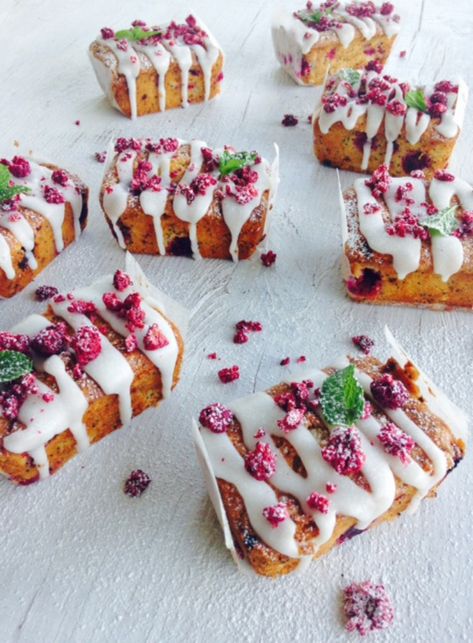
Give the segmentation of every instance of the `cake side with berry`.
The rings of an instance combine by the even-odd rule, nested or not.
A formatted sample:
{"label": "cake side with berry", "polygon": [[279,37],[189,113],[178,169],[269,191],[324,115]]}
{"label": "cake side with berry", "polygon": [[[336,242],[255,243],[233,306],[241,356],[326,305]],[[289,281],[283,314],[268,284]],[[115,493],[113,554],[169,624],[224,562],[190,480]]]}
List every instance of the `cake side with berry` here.
{"label": "cake side with berry", "polygon": [[88,211],[88,189],[77,176],[50,164],[38,163],[20,156],[14,156],[13,159],[0,159],[0,298],[10,298],[24,288],[69,245],[77,239],[86,226]]}
{"label": "cake side with berry", "polygon": [[210,100],[220,94],[223,78],[223,53],[215,39],[203,24],[190,14],[181,24],[174,21],[164,25],[151,26],[140,20],[135,20],[129,28],[116,31],[107,27],[101,29],[100,36],[90,45],[89,54],[99,84],[112,105],[125,115],[131,118]]}
{"label": "cake side with berry", "polygon": [[130,260],[128,273],[117,270],[114,276],[105,277],[88,287],[65,294],[53,294],[45,315],[32,315],[8,332],[0,332],[0,472],[13,482],[24,485],[44,479],[55,473],[69,460],[149,408],[158,406],[179,382],[184,346],[179,329],[159,301],[159,295],[144,280],[142,274]]}
{"label": "cake side with berry", "polygon": [[349,68],[341,71],[327,80],[320,103],[316,109],[313,120],[314,151],[321,164],[357,172],[372,172],[382,164],[387,165],[392,176],[404,176],[415,170],[421,170],[430,178],[436,170],[446,169],[462,128],[468,92],[465,82],[454,83],[448,80],[440,81],[429,87],[413,87],[390,76],[371,70],[358,70]]}
{"label": "cake side with berry", "polygon": [[184,141],[172,138],[155,140],[143,139],[117,139],[107,163],[101,193],[101,204],[110,227],[120,246],[136,253],[191,256],[195,258],[246,259],[252,255],[266,234],[278,181],[278,158],[271,164],[255,152],[237,152],[229,146],[218,150],[210,149],[203,140]]}
{"label": "cake side with berry", "polygon": [[440,309],[459,308],[473,310],[473,186],[448,171],[437,171],[431,181],[427,181],[421,171],[415,171],[409,177],[391,177],[385,166],[381,166],[369,179],[360,178],[341,197],[344,232],[344,277],[348,293],[354,300],[371,303],[412,305]]}
{"label": "cake side with berry", "polygon": [[235,560],[247,562],[256,573],[268,576],[285,575],[328,553],[333,547],[374,526],[415,510],[423,498],[434,495],[437,487],[464,456],[468,420],[412,362],[387,331],[392,345],[392,357],[384,363],[372,357],[341,359],[331,368],[309,371],[293,382],[279,385],[264,393],[254,394],[226,406],[216,403],[202,410],[194,431],[197,449],[215,508],[224,529],[226,545],[232,550]]}
{"label": "cake side with berry", "polygon": [[392,3],[386,2],[378,5],[372,2],[340,2],[336,0],[329,0],[318,4],[308,1],[305,8],[291,14],[287,12],[278,12],[273,19],[272,33],[274,48],[278,59],[284,70],[300,85],[322,85],[325,81],[327,73],[334,73],[346,67],[363,68],[370,63],[382,68],[388,58],[400,28],[400,20]]}

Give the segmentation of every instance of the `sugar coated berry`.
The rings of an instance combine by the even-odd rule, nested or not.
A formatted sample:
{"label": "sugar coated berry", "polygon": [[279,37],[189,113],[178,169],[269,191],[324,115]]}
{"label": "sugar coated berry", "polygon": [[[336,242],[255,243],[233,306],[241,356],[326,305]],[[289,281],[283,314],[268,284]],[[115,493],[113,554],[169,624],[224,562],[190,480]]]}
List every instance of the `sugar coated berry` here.
{"label": "sugar coated berry", "polygon": [[101,334],[94,326],[82,326],[76,332],[71,341],[71,346],[75,353],[78,363],[81,367],[85,366],[98,357],[102,353]]}
{"label": "sugar coated berry", "polygon": [[392,14],[394,10],[394,6],[392,3],[388,2],[384,2],[381,6],[380,10],[379,10],[381,15],[387,16]]}
{"label": "sugar coated berry", "polygon": [[328,498],[321,494],[313,491],[307,499],[307,504],[312,510],[317,511],[323,514],[327,514],[329,510],[330,502]]}
{"label": "sugar coated berry", "polygon": [[58,294],[58,288],[51,286],[39,286],[35,292],[35,296],[36,300],[42,302],[47,300],[53,297]]}
{"label": "sugar coated berry", "polygon": [[239,366],[235,365],[228,368],[224,368],[218,371],[218,377],[222,383],[229,383],[238,380],[240,376]]}
{"label": "sugar coated berry", "polygon": [[283,419],[277,421],[277,424],[280,429],[286,433],[294,430],[298,428],[302,422],[304,418],[305,414],[305,410],[299,408],[295,408],[288,411]]}
{"label": "sugar coated berry", "polygon": [[376,13],[377,9],[375,5],[372,1],[367,1],[363,2],[353,2],[345,7],[345,10],[351,15],[355,17],[362,18],[371,17]]}
{"label": "sugar coated berry", "polygon": [[68,312],[85,315],[87,316],[92,314],[96,312],[96,307],[93,302],[81,300],[77,300],[73,299],[71,304],[67,308]]}
{"label": "sugar coated berry", "polygon": [[436,103],[430,103],[429,108],[429,112],[430,116],[434,117],[438,117],[440,118],[448,109],[447,105],[438,102]]}
{"label": "sugar coated berry", "polygon": [[248,452],[245,458],[245,468],[257,481],[268,481],[274,474],[276,470],[276,457],[269,444],[262,442],[257,442],[255,449],[252,451]]}
{"label": "sugar coated berry", "polygon": [[370,355],[371,351],[374,346],[374,341],[366,335],[361,335],[352,337],[352,341],[354,345],[358,347],[365,355]]}
{"label": "sugar coated berry", "polygon": [[34,338],[31,343],[33,350],[44,356],[48,356],[60,354],[66,347],[66,327],[64,323],[57,323],[59,324],[49,326],[40,331]]}
{"label": "sugar coated berry", "polygon": [[233,340],[234,343],[239,344],[247,343],[249,339],[249,337],[247,333],[242,330],[238,330],[235,334]]}
{"label": "sugar coated berry", "polygon": [[406,104],[398,100],[393,100],[387,104],[386,109],[389,113],[395,116],[399,116],[400,117],[405,115],[407,110]]}
{"label": "sugar coated berry", "polygon": [[127,274],[121,270],[117,270],[114,275],[113,280],[113,284],[116,289],[121,292],[125,291],[129,287],[133,285],[131,277]]}
{"label": "sugar coated berry", "polygon": [[105,161],[107,157],[107,152],[105,151],[101,151],[103,152],[96,152],[94,155],[94,157],[97,162],[101,164],[105,163]]}
{"label": "sugar coated berry", "polygon": [[7,331],[2,331],[0,334],[0,351],[10,350],[28,354],[30,350],[30,340],[29,336],[20,334],[14,334]]}
{"label": "sugar coated berry", "polygon": [[261,332],[263,329],[261,322],[255,321],[257,322],[251,321],[242,320],[236,323],[236,330],[242,330],[245,332]]}
{"label": "sugar coated berry", "polygon": [[206,407],[200,412],[199,419],[200,424],[214,433],[225,433],[232,422],[234,418],[231,410],[219,403],[215,403]]}
{"label": "sugar coated berry", "polygon": [[387,165],[380,165],[373,173],[371,178],[366,180],[365,183],[371,190],[372,193],[375,198],[381,198],[383,194],[387,192],[391,179]]}
{"label": "sugar coated berry", "polygon": [[102,297],[103,302],[108,310],[115,312],[120,312],[123,308],[123,303],[116,294],[115,292],[106,292]]}
{"label": "sugar coated berry", "polygon": [[280,365],[283,366],[287,366],[290,362],[290,357],[286,357],[282,359],[281,358]]}
{"label": "sugar coated berry", "polygon": [[394,410],[405,406],[410,396],[408,391],[402,381],[393,378],[391,374],[386,374],[372,381],[370,386],[371,392],[376,402],[383,407]]}
{"label": "sugar coated berry", "polygon": [[115,37],[115,33],[111,28],[105,27],[103,28],[101,28],[101,35],[103,39],[108,40],[106,39],[111,39]]}
{"label": "sugar coated berry", "polygon": [[294,115],[290,114],[285,114],[281,122],[282,125],[286,127],[293,127],[297,125],[299,121],[298,120]]}
{"label": "sugar coated berry", "polygon": [[337,485],[333,483],[328,482],[325,486],[327,493],[332,494],[337,490]]}
{"label": "sugar coated berry", "polygon": [[377,585],[369,581],[361,583],[354,583],[350,585],[343,590],[344,596],[344,612],[347,619],[346,626],[346,630],[351,632],[356,631],[363,636],[372,631],[384,629],[391,625],[394,619],[394,609],[390,598],[382,584]]}
{"label": "sugar coated berry", "polygon": [[62,186],[66,186],[69,181],[69,177],[67,173],[63,170],[54,170],[51,176],[52,181],[57,184]]}
{"label": "sugar coated berry", "polygon": [[322,450],[322,456],[340,475],[348,475],[358,473],[362,468],[366,460],[366,454],[362,451],[360,436],[358,430],[354,428],[339,427],[333,431],[326,446]]}
{"label": "sugar coated berry", "polygon": [[132,352],[138,348],[138,342],[135,334],[131,333],[126,337],[125,342],[125,349],[127,353],[131,353]]}
{"label": "sugar coated berry", "polygon": [[452,174],[444,170],[437,170],[434,175],[435,179],[446,182],[452,182],[455,180],[455,176]]}
{"label": "sugar coated berry", "polygon": [[410,454],[415,445],[414,439],[403,431],[393,423],[390,422],[383,426],[377,437],[386,453],[398,457],[403,464],[406,465],[411,461]]}
{"label": "sugar coated berry", "polygon": [[29,161],[19,156],[14,156],[9,165],[9,169],[12,175],[17,178],[24,178],[28,176],[31,172],[31,167]]}
{"label": "sugar coated berry", "polygon": [[43,195],[48,204],[61,204],[65,203],[65,197],[55,188],[46,184],[43,188]]}
{"label": "sugar coated berry", "polygon": [[143,471],[138,469],[131,472],[129,476],[125,482],[124,489],[125,494],[131,497],[138,497],[142,495],[147,488],[151,482],[151,478]]}
{"label": "sugar coated berry", "polygon": [[145,336],[143,341],[145,349],[151,351],[161,349],[170,344],[168,340],[157,324],[152,324],[149,328]]}
{"label": "sugar coated berry", "polygon": [[277,528],[281,523],[285,521],[288,517],[287,507],[285,503],[279,502],[277,505],[265,507],[263,510],[263,515],[271,525],[273,528]]}
{"label": "sugar coated berry", "polygon": [[458,85],[455,85],[449,81],[445,80],[444,81],[440,81],[436,83],[434,89],[439,92],[450,93],[458,93]]}
{"label": "sugar coated berry", "polygon": [[277,258],[277,254],[270,250],[267,252],[262,254],[261,257],[261,261],[265,267],[268,267],[272,266],[275,262]]}
{"label": "sugar coated berry", "polygon": [[373,71],[377,73],[381,73],[384,67],[381,61],[376,59],[369,61],[365,68],[368,71]]}

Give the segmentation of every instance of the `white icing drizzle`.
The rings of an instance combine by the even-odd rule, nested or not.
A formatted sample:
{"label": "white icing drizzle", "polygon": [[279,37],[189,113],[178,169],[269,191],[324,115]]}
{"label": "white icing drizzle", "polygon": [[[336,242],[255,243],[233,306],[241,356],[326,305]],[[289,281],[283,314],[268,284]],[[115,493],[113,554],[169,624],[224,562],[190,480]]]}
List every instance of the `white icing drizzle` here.
{"label": "white icing drizzle", "polygon": [[[128,42],[124,52],[122,42],[115,39],[98,37],[96,42],[112,51],[117,60],[117,71],[125,77],[127,82],[132,120],[137,117],[137,80],[147,59],[158,75],[159,110],[163,112],[166,108],[166,76],[173,61],[179,66],[181,77],[181,99],[182,107],[187,107],[188,103],[189,81],[189,72],[193,64],[195,56],[202,70],[204,86],[204,100],[208,101],[210,97],[212,70],[219,57],[221,50],[217,42],[199,19],[196,26],[206,32],[204,46],[199,44],[187,45],[181,37],[164,38],[157,40]],[[92,54],[93,65],[100,85],[115,106],[117,105],[113,97],[113,74],[102,70],[109,69]],[[152,31],[160,30],[165,35],[169,25],[155,26]]]}
{"label": "white icing drizzle", "polygon": [[[412,512],[421,500],[447,473],[447,457],[418,425],[412,422],[404,411],[383,409],[389,420],[414,439],[430,460],[431,471],[426,471],[412,459],[406,466],[395,457],[386,453],[377,438],[382,425],[373,417],[356,422],[366,460],[362,472],[369,484],[370,490],[363,489],[346,476],[340,475],[322,458],[320,446],[304,422],[295,430],[285,433],[276,424],[285,414],[267,393],[256,393],[233,403],[230,408],[241,425],[243,441],[249,450],[253,450],[258,440],[254,434],[263,426],[267,434],[261,440],[270,445],[277,458],[276,471],[269,484],[255,480],[245,469],[243,460],[226,433],[216,434],[201,426],[200,430],[208,461],[214,476],[235,485],[244,502],[252,527],[264,542],[281,553],[294,558],[302,558],[295,536],[295,525],[289,517],[276,528],[263,518],[263,508],[277,504],[277,497],[272,487],[297,499],[303,512],[312,516],[320,532],[313,542],[313,551],[332,537],[338,515],[355,517],[358,529],[365,529],[392,506],[396,495],[396,477],[417,490],[408,509]],[[272,436],[284,437],[296,451],[307,473],[307,477],[298,474],[289,466],[277,448]],[[336,491],[328,496],[330,503],[327,515],[312,509],[307,504],[307,498],[314,491],[327,496],[325,486],[328,481],[337,485]],[[318,388],[327,376],[322,371],[310,371],[298,380],[311,379]],[[370,396],[371,377],[357,369],[356,375],[366,395]],[[349,363],[345,359],[339,367]]]}
{"label": "white icing drizzle", "polygon": [[[166,250],[161,219],[165,212],[167,204],[171,200],[174,213],[178,218],[189,224],[189,237],[194,258],[201,258],[197,236],[197,224],[207,214],[213,203],[215,191],[221,187],[223,195],[221,200],[222,216],[231,234],[230,253],[234,262],[239,260],[238,243],[239,237],[245,223],[249,220],[254,209],[258,206],[265,191],[269,191],[268,204],[272,204],[278,183],[278,161],[279,153],[276,146],[276,156],[272,166],[264,159],[250,168],[258,177],[256,183],[252,184],[256,191],[255,197],[247,203],[240,203],[232,196],[225,193],[226,183],[220,179],[218,170],[210,172],[218,182],[213,186],[209,186],[204,195],[198,194],[189,204],[184,193],[177,191],[174,195],[170,194],[171,183],[175,182],[170,173],[171,158],[178,152],[167,152],[163,149],[149,153],[148,160],[152,167],[152,173],[161,177],[161,190],[157,191],[147,189],[140,193],[139,200],[144,213],[152,217],[159,254],[165,256]],[[125,249],[126,244],[118,224],[120,218],[127,208],[136,157],[136,152],[125,151],[117,155],[115,162],[118,178],[118,182],[105,188],[103,195],[103,206],[106,214],[111,222],[120,246]],[[209,146],[203,141],[197,140],[185,141],[179,140],[179,148],[185,145],[190,146],[190,162],[178,185],[187,186],[202,173],[203,162],[202,149]],[[270,208],[267,208],[264,234],[267,228]],[[217,154],[221,154],[224,150],[213,150]]]}
{"label": "white icing drizzle", "polygon": [[359,32],[365,40],[370,40],[381,31],[388,37],[396,35],[400,29],[400,23],[398,19],[394,19],[394,14],[383,16],[379,12],[370,17],[356,17],[349,14],[340,7],[333,10],[331,15],[341,25],[324,32],[320,32],[306,25],[292,13],[285,11],[278,11],[274,14],[272,24],[272,39],[276,55],[285,70],[300,84],[304,84],[301,72],[301,67],[303,56],[307,55],[314,46],[325,40],[329,42],[336,37],[344,49],[348,48]]}
{"label": "white icing drizzle", "polygon": [[[354,183],[357,201],[360,231],[366,240],[371,249],[379,253],[392,255],[393,259],[393,266],[401,280],[420,267],[422,241],[410,235],[403,237],[388,234],[383,216],[382,204],[378,212],[366,213],[364,209],[366,205],[380,206],[364,179],[357,179]],[[464,261],[463,245],[460,239],[452,235],[431,235],[431,250],[434,273],[439,275],[444,282],[461,269]],[[414,188],[407,193],[414,202],[409,207],[413,215],[417,217],[421,223],[429,218],[423,205],[426,201],[426,189],[423,180],[407,177],[391,177],[388,190],[384,195],[384,204],[388,211],[392,220],[401,215],[406,206],[405,202],[396,198],[397,190],[410,183]],[[428,188],[428,193],[434,206],[440,211],[450,206],[452,197],[456,196],[464,210],[471,210],[473,206],[473,187],[458,177],[451,181],[444,181],[434,178]]]}
{"label": "white icing drizzle", "polygon": [[[386,87],[379,92],[386,97],[386,104],[381,106],[372,101],[357,103],[361,80],[353,85],[353,92],[341,75],[336,75],[328,79],[329,92],[325,88],[323,96],[335,93],[346,99],[346,104],[336,106],[333,111],[326,112],[322,105],[317,112],[318,128],[326,135],[334,124],[340,122],[348,130],[354,129],[360,117],[366,114],[366,124],[365,131],[367,138],[363,148],[363,155],[360,169],[367,170],[371,154],[372,140],[380,129],[384,119],[384,135],[387,142],[384,163],[389,167],[392,159],[394,144],[401,134],[404,125],[406,139],[412,145],[417,144],[431,123],[431,117],[427,114],[406,105],[401,87],[399,82],[386,81],[381,74],[371,71],[362,74],[368,88],[370,83],[385,83]],[[458,93],[450,92],[446,93],[447,101],[447,109],[433,126],[437,132],[446,138],[454,138],[458,133],[463,121],[461,104],[465,101],[465,86],[460,81]],[[401,104],[406,113],[393,113],[387,108],[395,102]],[[423,89],[427,99],[434,91],[434,87]]]}
{"label": "white icing drizzle", "polygon": [[[83,204],[82,193],[76,189],[75,183],[69,178],[67,185],[63,186],[52,181],[53,170],[45,166],[28,159],[31,171],[27,177],[21,178],[11,177],[14,184],[28,187],[30,191],[20,196],[19,206],[37,212],[47,220],[52,229],[56,250],[59,254],[64,248],[63,227],[66,205],[69,201],[73,212],[75,238],[77,239],[81,232],[80,220]],[[0,227],[8,230],[24,249],[26,258],[31,269],[35,270],[38,265],[34,254],[35,240],[34,230],[20,210],[9,212],[0,212]],[[11,248],[0,231],[0,268],[3,269],[8,279],[13,280],[16,274],[12,261]],[[64,197],[65,203],[56,204],[47,202],[42,191],[46,186],[54,188]]]}

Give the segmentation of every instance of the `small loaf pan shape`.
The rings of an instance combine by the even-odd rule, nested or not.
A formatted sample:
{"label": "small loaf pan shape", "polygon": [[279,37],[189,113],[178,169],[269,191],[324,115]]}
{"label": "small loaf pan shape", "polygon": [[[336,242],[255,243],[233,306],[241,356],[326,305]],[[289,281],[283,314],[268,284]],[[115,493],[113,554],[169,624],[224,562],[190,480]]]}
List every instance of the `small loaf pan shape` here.
{"label": "small loaf pan shape", "polygon": [[112,276],[104,277],[90,286],[65,294],[57,294],[50,299],[47,311],[43,315],[33,314],[8,332],[0,332],[0,472],[16,484],[26,485],[46,478],[55,473],[72,458],[149,408],[158,406],[169,395],[179,380],[184,350],[183,339],[175,319],[184,317],[178,307],[150,284],[132,258],[127,256],[127,272],[118,271]]}
{"label": "small loaf pan shape", "polygon": [[120,246],[134,253],[191,256],[195,258],[249,259],[266,235],[278,181],[278,151],[272,165],[255,152],[237,152],[232,148],[212,149],[202,140],[185,141],[175,138],[144,140],[120,138],[109,152],[100,197],[101,205],[112,231]]}
{"label": "small loaf pan shape", "polygon": [[1,159],[0,164],[0,298],[10,298],[26,287],[40,273],[69,245],[77,239],[86,226],[88,213],[88,189],[77,176],[54,165],[38,162],[15,155],[12,159]]}
{"label": "small loaf pan shape", "polygon": [[387,331],[393,356],[384,363],[372,357],[338,359],[329,369],[308,371],[293,382],[280,384],[265,392],[256,393],[228,405],[213,404],[201,411],[199,425],[194,427],[196,444],[213,503],[224,530],[226,544],[236,561],[265,576],[282,576],[304,567],[314,558],[321,558],[337,545],[370,528],[415,510],[422,498],[435,495],[437,487],[464,456],[467,422],[463,413],[450,402],[414,364]]}
{"label": "small loaf pan shape", "polygon": [[363,68],[367,65],[383,66],[387,61],[400,29],[400,17],[396,13],[394,5],[388,2],[377,4],[370,2],[340,2],[336,0],[329,0],[318,5],[313,2],[307,2],[306,7],[292,13],[285,11],[278,11],[273,18],[272,33],[274,47],[278,60],[286,72],[300,85],[323,85],[328,73],[334,74],[344,67]]}
{"label": "small loaf pan shape", "polygon": [[135,20],[130,28],[116,31],[108,27],[102,28],[100,36],[90,45],[89,54],[99,84],[112,105],[126,116],[131,118],[207,101],[217,96],[221,91],[224,57],[221,48],[201,21],[190,14],[183,23],[171,22],[165,25],[151,26],[140,20]]}
{"label": "small loaf pan shape", "polygon": [[387,165],[392,176],[405,176],[416,170],[422,170],[429,179],[435,171],[446,169],[463,125],[468,92],[467,87],[463,81],[440,80],[431,86],[412,86],[388,75],[367,70],[345,69],[327,79],[320,103],[317,107],[313,119],[314,151],[321,164],[357,172],[373,172],[382,164]]}

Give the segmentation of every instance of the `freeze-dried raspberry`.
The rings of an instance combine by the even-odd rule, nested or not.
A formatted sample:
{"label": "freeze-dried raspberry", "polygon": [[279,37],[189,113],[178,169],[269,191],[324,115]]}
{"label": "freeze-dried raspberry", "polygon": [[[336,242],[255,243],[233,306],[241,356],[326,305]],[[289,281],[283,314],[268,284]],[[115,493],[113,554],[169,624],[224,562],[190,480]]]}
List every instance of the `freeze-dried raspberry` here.
{"label": "freeze-dried raspberry", "polygon": [[434,87],[435,91],[447,93],[458,93],[458,85],[455,85],[449,81],[445,80],[444,81],[440,81],[436,83]]}
{"label": "freeze-dried raspberry", "polygon": [[62,322],[57,324],[48,326],[39,332],[34,338],[31,343],[32,348],[38,353],[44,356],[56,355],[64,351],[67,345],[66,340],[66,324]]}
{"label": "freeze-dried raspberry", "polygon": [[18,156],[14,156],[12,160],[8,164],[9,169],[12,175],[17,178],[24,178],[28,176],[31,172],[31,167],[29,161],[22,157]]}
{"label": "freeze-dried raspberry", "polygon": [[386,227],[386,232],[391,236],[397,236],[403,238],[409,235],[417,239],[428,240],[429,234],[425,227],[421,225],[417,216],[413,214],[412,210],[408,207],[406,207],[401,214],[397,215],[392,223]]}
{"label": "freeze-dried raspberry", "polygon": [[0,332],[0,350],[3,351],[8,350],[20,352],[26,354],[28,354],[30,350],[30,338],[26,335],[18,334],[14,334],[7,331],[2,331],[4,332]]}
{"label": "freeze-dried raspberry", "polygon": [[[142,144],[140,140],[133,138],[128,139],[123,137],[117,139],[115,146],[115,150],[119,153],[129,150],[137,151],[141,151],[142,147]],[[127,44],[127,41],[123,41]]]}
{"label": "freeze-dried raspberry", "polygon": [[234,343],[239,344],[247,343],[249,339],[249,337],[247,333],[242,330],[238,330],[235,334],[233,340]]}
{"label": "freeze-dried raspberry", "polygon": [[270,250],[267,252],[262,254],[261,256],[261,260],[262,264],[266,267],[270,267],[271,266],[275,263],[277,258],[277,254]]}
{"label": "freeze-dried raspberry", "polygon": [[245,468],[254,478],[260,481],[268,481],[274,474],[276,470],[276,466],[277,462],[276,457],[269,444],[258,441],[254,450],[247,453],[245,460]]}
{"label": "freeze-dried raspberry", "polygon": [[287,366],[290,362],[290,357],[286,357],[282,359],[281,358],[280,365],[283,366]]}
{"label": "freeze-dried raspberry", "polygon": [[289,432],[294,430],[298,428],[304,419],[305,411],[299,408],[295,408],[288,411],[283,419],[277,421],[277,424],[280,429],[285,432]]}
{"label": "freeze-dried raspberry", "polygon": [[131,333],[135,330],[144,328],[145,322],[145,313],[140,307],[136,307],[125,309],[125,317],[127,321],[126,327]]}
{"label": "freeze-dried raspberry", "polygon": [[31,372],[22,378],[18,383],[18,381],[4,391],[0,392],[0,406],[2,410],[2,415],[7,419],[13,421],[17,419],[22,405],[28,395],[34,395],[38,394],[39,390],[35,376]]}
{"label": "freeze-dried raspberry", "polygon": [[157,324],[152,324],[149,328],[145,336],[143,341],[145,349],[150,351],[157,350],[163,348],[169,344],[168,340]]}
{"label": "freeze-dried raspberry", "polygon": [[364,2],[353,2],[345,7],[345,11],[351,15],[359,18],[368,17],[372,17],[376,13],[377,9],[375,5],[372,1],[368,1]]}
{"label": "freeze-dried raspberry", "polygon": [[464,211],[461,216],[461,220],[459,228],[454,232],[454,236],[460,239],[467,238],[473,236],[473,211]]}
{"label": "freeze-dried raspberry", "polygon": [[137,336],[132,333],[131,333],[126,337],[125,342],[125,349],[127,353],[131,353],[132,352],[138,348],[138,342],[136,337]]}
{"label": "freeze-dried raspberry", "polygon": [[387,165],[382,165],[374,171],[372,177],[369,179],[365,180],[365,184],[370,188],[372,193],[375,198],[381,198],[383,194],[387,192],[391,179]]}
{"label": "freeze-dried raspberry", "polygon": [[214,353],[210,353],[207,355],[207,359],[213,360],[217,360],[218,358],[218,356],[216,352],[212,352]]}
{"label": "freeze-dried raspberry", "polygon": [[333,483],[328,482],[325,486],[327,493],[332,494],[336,491],[337,487],[337,485]]}
{"label": "freeze-dried raspberry", "polygon": [[218,377],[222,383],[229,383],[238,380],[240,377],[239,366],[235,365],[228,368],[224,368],[218,371]]}
{"label": "freeze-dried raspberry", "polygon": [[206,194],[209,188],[211,188],[217,184],[217,179],[210,174],[200,174],[192,180],[189,185],[179,184],[176,189],[176,194],[180,194],[184,195],[189,206],[194,201],[197,196],[202,196]]}
{"label": "freeze-dried raspberry", "polygon": [[102,299],[107,309],[113,312],[120,312],[123,308],[123,303],[114,292],[108,292],[103,295]]}
{"label": "freeze-dried raspberry", "polygon": [[287,507],[285,503],[279,501],[278,505],[265,507],[263,510],[263,515],[271,525],[273,528],[277,528],[280,523],[284,522],[288,517]]}
{"label": "freeze-dried raspberry", "polygon": [[452,182],[455,180],[455,176],[452,174],[444,170],[437,170],[434,175],[435,179],[446,182]]}
{"label": "freeze-dried raspberry", "polygon": [[96,152],[94,155],[94,157],[97,162],[102,164],[106,162],[105,161],[107,157],[107,152],[105,151],[101,151],[103,152]]}
{"label": "freeze-dried raspberry", "polygon": [[381,61],[377,59],[376,59],[369,61],[365,67],[366,71],[373,71],[377,73],[381,73],[384,67]]}
{"label": "freeze-dried raspberry", "polygon": [[236,323],[236,330],[242,330],[246,332],[261,332],[263,329],[261,322],[255,321],[257,322],[242,320]]}
{"label": "freeze-dried raspberry", "polygon": [[429,112],[430,116],[434,117],[441,117],[448,109],[447,105],[438,102],[436,103],[430,103],[429,108]]}
{"label": "freeze-dried raspberry", "polygon": [[361,335],[352,337],[352,341],[354,345],[358,347],[365,355],[370,355],[371,351],[374,346],[374,341],[366,335]]}
{"label": "freeze-dried raspberry", "polygon": [[327,514],[329,510],[330,502],[328,498],[317,492],[313,492],[307,499],[307,503],[310,508],[323,514]]}
{"label": "freeze-dried raspberry", "polygon": [[381,406],[393,410],[404,407],[410,396],[408,391],[402,381],[393,378],[393,376],[389,374],[385,374],[380,377],[372,381],[370,386],[371,392],[376,402]]}
{"label": "freeze-dried raspberry", "polygon": [[103,39],[108,40],[106,39],[111,39],[115,37],[115,33],[113,29],[106,27],[102,28],[101,29],[101,35]]}
{"label": "freeze-dried raspberry", "polygon": [[366,400],[365,401],[362,417],[361,415],[361,420],[365,420],[369,418],[372,414],[373,410],[373,408],[370,402]]}
{"label": "freeze-dried raspberry", "polygon": [[394,10],[394,6],[392,3],[388,2],[384,2],[381,6],[380,10],[380,14],[386,16],[392,14]]}
{"label": "freeze-dried raspberry", "polygon": [[129,287],[133,285],[131,277],[127,274],[120,270],[117,270],[114,275],[113,280],[113,284],[116,289],[121,292],[125,291]]}
{"label": "freeze-dried raspberry", "polygon": [[407,54],[407,51],[406,50],[402,50],[399,54],[400,59],[401,58],[405,58]]}
{"label": "freeze-dried raspberry", "polygon": [[335,112],[337,108],[346,106],[348,101],[347,97],[338,93],[334,93],[327,96],[322,96],[322,103],[325,113],[331,113]]}
{"label": "freeze-dried raspberry", "polygon": [[391,600],[382,584],[376,585],[369,581],[358,584],[354,583],[344,589],[344,613],[347,618],[346,629],[351,632],[356,631],[363,636],[371,631],[384,629],[391,625],[394,619],[394,609]]}
{"label": "freeze-dried raspberry", "polygon": [[407,105],[398,100],[393,100],[387,104],[386,108],[387,112],[391,113],[392,115],[399,116],[405,116],[407,109]]}
{"label": "freeze-dried raspberry", "polygon": [[81,326],[76,332],[71,341],[71,346],[75,353],[78,362],[81,367],[85,366],[98,357],[102,351],[101,336],[99,332],[95,327],[89,326]]}
{"label": "freeze-dried raspberry", "polygon": [[389,422],[381,428],[380,433],[376,436],[382,445],[384,450],[389,454],[399,458],[403,465],[408,465],[411,459],[410,454],[415,445],[414,439],[403,431],[393,423]]}
{"label": "freeze-dried raspberry", "polygon": [[18,416],[21,406],[21,402],[15,395],[5,392],[0,394],[0,405],[2,414],[5,419],[12,421],[16,420]]}
{"label": "freeze-dried raspberry", "polygon": [[149,485],[152,479],[143,471],[138,469],[131,472],[128,478],[125,483],[124,488],[124,493],[131,497],[138,497],[142,495]]}
{"label": "freeze-dried raspberry", "polygon": [[42,302],[47,300],[58,294],[58,288],[51,286],[41,286],[36,289],[35,293],[35,297],[38,301]]}
{"label": "freeze-dried raspberry", "polygon": [[43,195],[48,204],[61,204],[65,203],[65,197],[55,188],[46,184],[43,188]]}
{"label": "freeze-dried raspberry", "polygon": [[208,406],[201,411],[199,418],[200,424],[214,433],[222,433],[227,431],[227,429],[233,421],[233,414],[231,410],[219,403],[215,403]]}
{"label": "freeze-dried raspberry", "polygon": [[63,170],[54,170],[51,176],[52,181],[57,184],[62,186],[66,186],[69,181],[69,177],[67,173]]}
{"label": "freeze-dried raspberry", "polygon": [[74,299],[71,304],[67,307],[68,312],[79,314],[82,314],[87,316],[92,314],[96,312],[96,307],[93,302],[89,302],[82,300],[76,300]]}
{"label": "freeze-dried raspberry", "polygon": [[362,450],[360,437],[357,429],[341,427],[333,431],[326,446],[322,450],[322,456],[340,475],[346,475],[358,473],[362,468],[366,460],[366,455]]}
{"label": "freeze-dried raspberry", "polygon": [[294,115],[290,114],[285,114],[281,122],[282,125],[286,127],[292,127],[297,125],[299,121],[298,120]]}

